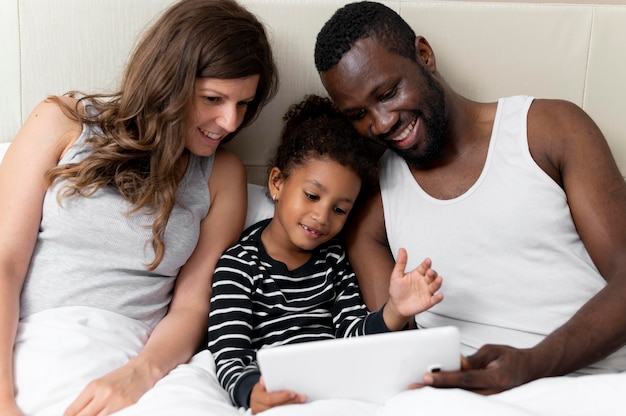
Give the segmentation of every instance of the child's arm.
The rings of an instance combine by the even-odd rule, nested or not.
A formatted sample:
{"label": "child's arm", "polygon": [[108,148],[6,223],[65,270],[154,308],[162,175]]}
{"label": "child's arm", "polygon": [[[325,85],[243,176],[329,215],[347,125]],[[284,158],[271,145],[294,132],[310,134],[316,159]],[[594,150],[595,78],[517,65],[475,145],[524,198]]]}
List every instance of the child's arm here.
{"label": "child's arm", "polygon": [[397,262],[392,272],[389,289],[390,300],[379,311],[371,313],[363,303],[355,274],[345,257],[339,256],[339,260],[335,266],[335,282],[337,294],[332,313],[335,324],[337,338],[355,336],[399,330],[404,328],[409,321],[415,314],[423,311],[440,302],[443,298],[442,294],[434,293],[441,287],[442,279],[435,271],[430,268],[431,262],[427,259],[411,272],[404,274],[408,256],[404,249],[400,249]]}
{"label": "child's arm", "polygon": [[334,303],[332,309],[332,316],[335,327],[335,337],[340,338],[370,334],[387,332],[390,330],[386,327],[381,311],[370,313],[362,299],[359,288],[357,278],[348,261],[345,252],[341,247],[341,251],[337,251],[335,256],[330,257],[337,259],[337,263],[332,266],[334,283],[335,297]]}
{"label": "child's arm", "polygon": [[248,408],[248,401],[251,390],[258,381],[260,374],[255,362],[256,353],[252,347],[253,310],[251,296],[253,284],[250,274],[241,263],[236,261],[237,253],[233,252],[234,248],[227,251],[222,257],[218,263],[214,274],[209,319],[208,333],[209,337],[208,348],[211,352],[215,360],[217,377],[220,383],[228,393],[235,405]]}
{"label": "child's arm", "polygon": [[443,300],[443,294],[436,292],[441,288],[442,278],[431,267],[431,259],[426,259],[417,267],[406,274],[405,270],[408,257],[405,249],[400,248],[398,254],[396,263],[392,272],[389,288],[389,299],[383,310],[383,318],[390,331],[401,330],[407,323],[411,317],[430,308]]}
{"label": "child's arm", "polygon": [[268,393],[263,382],[256,360],[256,350],[252,347],[253,327],[254,323],[252,318],[254,313],[252,297],[254,290],[253,276],[259,271],[248,267],[252,262],[237,254],[235,247],[224,254],[217,265],[213,281],[213,288],[211,300],[211,311],[209,317],[209,349],[213,355],[216,365],[216,373],[220,383],[228,393],[233,403],[237,406],[251,409],[253,414],[280,405],[306,402],[306,397],[287,390]]}

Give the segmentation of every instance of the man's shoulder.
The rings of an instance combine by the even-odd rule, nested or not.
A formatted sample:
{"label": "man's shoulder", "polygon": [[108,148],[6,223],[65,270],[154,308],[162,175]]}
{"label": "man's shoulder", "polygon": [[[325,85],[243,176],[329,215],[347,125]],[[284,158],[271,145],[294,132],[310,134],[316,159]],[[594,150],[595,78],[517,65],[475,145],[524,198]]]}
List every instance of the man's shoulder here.
{"label": "man's shoulder", "polygon": [[529,123],[540,123],[544,124],[561,123],[567,123],[573,118],[575,119],[586,116],[586,114],[583,109],[576,104],[570,101],[559,99],[535,98],[532,103],[529,110]]}
{"label": "man's shoulder", "polygon": [[576,104],[567,100],[553,99],[535,99],[529,110],[527,122],[527,130],[528,144],[532,157],[539,166],[558,183],[562,186],[561,173],[567,160],[571,160],[571,155],[577,153],[585,153],[597,146],[599,142],[605,140],[597,126],[586,112]]}

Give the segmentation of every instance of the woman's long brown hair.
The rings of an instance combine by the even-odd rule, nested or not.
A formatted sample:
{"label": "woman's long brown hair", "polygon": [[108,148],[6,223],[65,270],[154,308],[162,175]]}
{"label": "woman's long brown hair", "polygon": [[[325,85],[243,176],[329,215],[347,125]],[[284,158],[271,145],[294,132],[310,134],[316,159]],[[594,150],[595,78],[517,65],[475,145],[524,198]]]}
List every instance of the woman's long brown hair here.
{"label": "woman's long brown hair", "polygon": [[[221,79],[236,79],[258,74],[260,78],[254,100],[248,106],[241,128],[251,123],[256,117],[260,108],[276,94],[278,78],[270,46],[264,27],[254,15],[233,0],[183,0],[170,7],[147,32],[137,46],[129,61],[118,92],[111,94],[83,94],[73,91],[67,95],[79,97],[76,107],[65,106],[58,97],[49,97],[61,106],[68,115],[80,122],[97,128],[101,133],[87,139],[87,143],[94,151],[82,161],[52,168],[47,175],[49,185],[60,179],[67,179],[59,198],[75,195],[89,196],[105,186],[113,186],[133,207],[129,213],[141,211],[154,216],[152,227],[152,244],[155,254],[154,261],[146,266],[153,271],[162,260],[165,252],[164,237],[165,227],[175,204],[178,185],[177,162],[185,150],[186,119],[192,108],[194,83],[197,76]],[[82,104],[93,107],[95,111],[84,111]],[[239,129],[224,140],[230,140]]]}

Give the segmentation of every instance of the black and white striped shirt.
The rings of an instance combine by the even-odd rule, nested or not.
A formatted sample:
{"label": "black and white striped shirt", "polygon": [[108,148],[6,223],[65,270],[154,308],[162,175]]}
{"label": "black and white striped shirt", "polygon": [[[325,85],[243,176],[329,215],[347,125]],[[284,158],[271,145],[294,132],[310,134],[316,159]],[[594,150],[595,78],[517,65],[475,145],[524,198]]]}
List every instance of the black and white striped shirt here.
{"label": "black and white striped shirt", "polygon": [[294,270],[288,270],[284,264],[269,257],[260,241],[261,232],[271,220],[264,220],[250,227],[238,243],[226,251],[219,261],[214,274],[209,323],[209,348],[215,359],[218,379],[229,394],[235,405],[247,407],[251,390],[260,378],[260,372],[256,363],[256,351],[261,348],[287,344],[369,334],[389,331],[384,323],[381,312],[370,313],[362,302],[356,278],[347,260],[344,249],[337,240],[332,240],[318,247],[307,262]]}

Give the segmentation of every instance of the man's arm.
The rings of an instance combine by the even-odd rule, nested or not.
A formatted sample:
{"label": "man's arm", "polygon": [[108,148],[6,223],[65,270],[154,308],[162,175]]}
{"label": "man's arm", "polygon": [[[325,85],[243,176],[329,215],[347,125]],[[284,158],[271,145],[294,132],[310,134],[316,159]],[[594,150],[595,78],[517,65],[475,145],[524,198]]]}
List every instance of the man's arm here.
{"label": "man's arm", "polygon": [[538,378],[565,374],[577,370],[603,358],[626,344],[626,241],[626,186],[603,135],[593,121],[577,106],[563,101],[537,100],[529,112],[528,135],[531,154],[540,167],[565,190],[573,219],[580,236],[592,259],[608,284],[593,297],[563,325],[530,350],[499,346],[485,346],[464,361],[464,371],[434,374],[425,377],[426,384],[443,387],[461,387],[487,394],[509,389]]}
{"label": "man's arm", "polygon": [[537,357],[546,354],[550,357],[551,366],[539,363],[548,376],[567,373],[588,365],[610,354],[626,343],[626,239],[626,184],[617,166],[606,141],[599,129],[587,114],[577,106],[563,101],[539,100],[531,107],[529,129],[529,141],[532,153],[541,167],[550,174],[550,165],[555,167],[558,173],[557,180],[565,191],[572,216],[578,232],[594,263],[607,282],[607,286],[585,304],[569,321],[536,347]]}
{"label": "man's arm", "polygon": [[370,198],[364,201],[350,214],[350,218],[346,228],[345,239],[349,260],[357,277],[363,299],[369,310],[374,311],[380,310],[388,299],[389,293],[389,281],[395,262],[387,240],[382,203],[380,192],[376,191]]}

